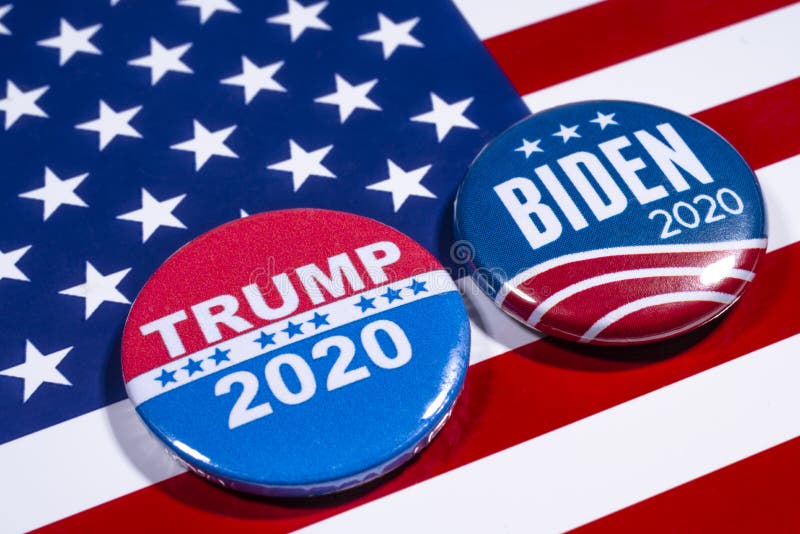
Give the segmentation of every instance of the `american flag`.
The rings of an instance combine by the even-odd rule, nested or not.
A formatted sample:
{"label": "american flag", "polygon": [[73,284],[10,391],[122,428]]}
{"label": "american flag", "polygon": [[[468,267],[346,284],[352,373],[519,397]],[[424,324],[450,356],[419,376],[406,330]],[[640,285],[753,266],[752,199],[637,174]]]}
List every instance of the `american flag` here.
{"label": "american flag", "polygon": [[[41,527],[60,531],[216,528],[244,530],[445,531],[682,530],[795,528],[800,524],[795,477],[800,459],[798,269],[800,265],[800,184],[800,4],[783,1],[703,1],[566,0],[559,3],[472,0],[385,2],[291,0],[65,1],[0,3],[0,221],[0,303],[0,471],[4,476],[0,529],[13,532]],[[470,310],[474,340],[467,386],[448,425],[419,458],[387,479],[344,495],[299,502],[250,498],[217,488],[178,468],[148,435],[125,397],[119,366],[119,335],[131,301],[147,278],[164,259],[197,234],[247,213],[298,206],[340,209],[376,218],[412,236],[452,267]],[[464,276],[449,233],[452,196],[470,161],[486,142],[529,112],[572,101],[602,98],[641,100],[693,115],[729,139],[755,169],[765,195],[769,224],[768,251],[746,295],[721,322],[667,343],[625,350],[582,348],[535,335],[508,318]]]}

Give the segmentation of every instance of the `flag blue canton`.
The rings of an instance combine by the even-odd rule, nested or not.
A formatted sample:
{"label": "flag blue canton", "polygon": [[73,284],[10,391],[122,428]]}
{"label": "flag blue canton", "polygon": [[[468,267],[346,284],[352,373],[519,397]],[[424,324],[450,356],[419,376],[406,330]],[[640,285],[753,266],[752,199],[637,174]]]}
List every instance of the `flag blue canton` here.
{"label": "flag blue canton", "polygon": [[4,12],[0,37],[0,229],[0,419],[0,442],[5,442],[125,398],[119,363],[119,338],[131,300],[160,263],[190,239],[241,214],[301,206],[344,210],[377,219],[409,234],[449,264],[451,200],[468,164],[487,141],[526,114],[521,100],[456,9],[447,2],[376,2],[220,1],[144,2],[129,0],[96,1],[18,2]]}

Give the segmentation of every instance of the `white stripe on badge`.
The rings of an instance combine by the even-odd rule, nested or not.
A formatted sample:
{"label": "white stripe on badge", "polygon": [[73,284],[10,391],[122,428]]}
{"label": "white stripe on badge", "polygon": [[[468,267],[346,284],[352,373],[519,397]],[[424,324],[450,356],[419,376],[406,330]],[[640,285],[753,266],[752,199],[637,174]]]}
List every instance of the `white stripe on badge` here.
{"label": "white stripe on badge", "polygon": [[[630,315],[654,306],[675,303],[702,302],[711,302],[725,305],[729,305],[736,300],[737,296],[729,293],[712,291],[682,291],[648,296],[628,303],[613,310],[596,321],[583,335],[579,341],[588,343],[598,338],[599,334],[612,325]],[[696,321],[669,333],[673,335],[685,332],[700,325]],[[634,342],[645,342],[663,339],[663,334],[658,336],[635,338]],[[631,342],[631,339],[619,339],[602,337],[601,340],[607,342]]]}
{"label": "white stripe on badge", "polygon": [[800,76],[800,63],[797,52],[800,48],[800,3],[655,51],[523,96],[526,103],[533,112],[570,102],[601,99],[627,100],[644,102],[691,114],[792,79]]}
{"label": "white stripe on badge", "polygon": [[302,532],[372,532],[378,524],[382,532],[448,531],[491,532],[563,532],[587,523],[799,436],[800,420],[797,416],[800,394],[796,379],[800,374],[800,334],[619,405],[473,463],[310,526]]}
{"label": "white stripe on badge", "polygon": [[[544,315],[559,303],[581,292],[603,285],[629,280],[637,280],[645,278],[678,277],[696,277],[703,281],[710,274],[710,282],[716,283],[726,278],[734,278],[751,282],[755,274],[748,270],[729,268],[718,261],[703,267],[671,267],[635,269],[604,274],[579,281],[556,292],[541,302],[533,311],[528,319],[528,323],[535,327]],[[726,261],[734,258],[727,258],[721,261]]]}
{"label": "white stripe on badge", "polygon": [[[151,399],[184,386],[190,383],[270,352],[275,352],[304,340],[365,318],[421,300],[448,292],[458,291],[448,271],[438,270],[424,273],[356,294],[274,322],[265,327],[253,330],[180,358],[136,376],[126,384],[128,395],[137,406]],[[208,364],[203,368],[190,374],[182,370],[190,360]],[[327,323],[318,327],[309,324],[316,313],[326,317]],[[225,352],[227,359],[214,363],[209,360],[217,350]],[[274,339],[270,345],[262,345],[256,340],[263,334]],[[389,299],[382,297],[389,289],[399,292],[400,298]],[[285,330],[290,322],[303,331],[289,335]],[[362,299],[367,299],[372,307],[360,312],[359,304]],[[425,290],[413,291],[409,289],[413,282],[424,285]],[[164,383],[159,378],[164,372],[171,373],[171,381]]]}
{"label": "white stripe on badge", "polygon": [[499,306],[511,291],[524,282],[538,275],[554,268],[574,262],[613,256],[638,255],[643,254],[707,252],[735,250],[758,249],[767,247],[767,240],[762,238],[727,241],[722,242],[677,244],[666,244],[631,246],[612,247],[568,254],[551,259],[534,266],[516,275],[505,283],[497,293],[495,297],[495,301]]}

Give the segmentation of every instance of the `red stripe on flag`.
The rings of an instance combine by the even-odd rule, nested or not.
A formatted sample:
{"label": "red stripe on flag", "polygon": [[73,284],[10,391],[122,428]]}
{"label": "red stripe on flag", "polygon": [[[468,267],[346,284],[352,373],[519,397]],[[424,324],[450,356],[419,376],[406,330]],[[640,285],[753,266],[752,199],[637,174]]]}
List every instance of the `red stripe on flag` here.
{"label": "red stripe on flag", "polygon": [[800,243],[767,255],[751,288],[722,322],[667,343],[626,349],[582,346],[546,339],[471,367],[464,393],[449,424],[419,458],[382,483],[341,495],[317,499],[284,501],[263,499],[230,493],[187,473],[43,528],[52,531],[81,531],[103,524],[125,525],[130,530],[146,529],[157,521],[161,529],[211,528],[268,531],[283,531],[307,525],[517,444],[800,332],[800,321],[794,296],[800,293],[800,279],[793,274],[800,270]]}
{"label": "red stripe on flag", "polygon": [[796,155],[800,150],[800,141],[798,137],[800,121],[800,106],[798,102],[800,95],[800,77],[781,84],[695,114],[694,117],[713,128],[730,142],[739,151],[752,167],[756,169]]}
{"label": "red stripe on flag", "polygon": [[632,532],[664,533],[685,532],[787,532],[800,530],[800,508],[797,504],[798,485],[797,474],[800,470],[800,437],[644,501],[573,531],[585,534]]}
{"label": "red stripe on flag", "polygon": [[661,0],[646,2],[634,0],[609,0],[488,39],[486,45],[521,95],[627,60],[793,3],[791,0],[764,0],[757,2],[749,0],[707,0],[703,1],[681,0]]}

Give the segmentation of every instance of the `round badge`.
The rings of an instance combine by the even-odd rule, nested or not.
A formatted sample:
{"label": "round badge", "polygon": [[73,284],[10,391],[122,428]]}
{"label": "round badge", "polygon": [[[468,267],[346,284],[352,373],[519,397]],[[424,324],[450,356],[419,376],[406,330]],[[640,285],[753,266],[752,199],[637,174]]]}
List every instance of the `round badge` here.
{"label": "round badge", "polygon": [[299,209],[253,215],[213,229],[177,251],[150,278],[132,306],[122,337],[122,368],[128,394],[146,424],[188,468],[226,487],[260,494],[284,496],[321,494],[344,489],[369,481],[397,467],[427,445],[446,420],[461,389],[468,363],[469,325],[462,299],[448,273],[423,247],[397,231],[371,219],[327,210]]}
{"label": "round badge", "polygon": [[470,168],[456,198],[455,216],[456,234],[472,252],[471,267],[480,287],[503,309],[517,319],[545,333],[579,342],[616,345],[659,341],[693,329],[721,314],[739,297],[751,279],[767,244],[763,201],[754,173],[731,145],[713,130],[691,118],[657,106],[623,101],[589,101],[557,107],[534,115],[509,128],[482,151]]}

